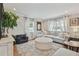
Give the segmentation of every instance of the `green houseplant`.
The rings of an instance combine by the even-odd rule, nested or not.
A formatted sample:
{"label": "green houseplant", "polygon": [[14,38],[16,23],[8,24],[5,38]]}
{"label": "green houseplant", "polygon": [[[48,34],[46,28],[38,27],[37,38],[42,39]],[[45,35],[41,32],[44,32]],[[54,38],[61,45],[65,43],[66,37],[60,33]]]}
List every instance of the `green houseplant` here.
{"label": "green houseplant", "polygon": [[17,27],[17,20],[19,17],[15,14],[14,13],[5,11],[3,15],[2,27],[3,27],[5,33],[6,31],[8,35],[9,32],[7,31],[11,28],[12,30],[16,25]]}

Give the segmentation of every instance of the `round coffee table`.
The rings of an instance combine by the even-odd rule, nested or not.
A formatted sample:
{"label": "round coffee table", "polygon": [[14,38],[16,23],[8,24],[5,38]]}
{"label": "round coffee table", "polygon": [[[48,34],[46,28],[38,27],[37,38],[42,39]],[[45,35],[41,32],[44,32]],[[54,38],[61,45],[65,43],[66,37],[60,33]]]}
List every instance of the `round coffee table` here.
{"label": "round coffee table", "polygon": [[37,49],[39,53],[39,50],[41,54],[44,55],[48,55],[52,50],[52,46],[53,40],[51,38],[43,37],[38,37],[40,38],[36,38],[35,41],[35,46]]}
{"label": "round coffee table", "polygon": [[41,50],[48,50],[52,48],[52,46],[53,40],[50,38],[44,37],[40,37],[35,39],[35,44],[36,48],[40,49]]}
{"label": "round coffee table", "polygon": [[[79,48],[79,42],[75,41],[65,41],[64,44],[67,48],[73,50],[77,52],[78,52]],[[76,49],[77,50],[75,50],[75,49]]]}

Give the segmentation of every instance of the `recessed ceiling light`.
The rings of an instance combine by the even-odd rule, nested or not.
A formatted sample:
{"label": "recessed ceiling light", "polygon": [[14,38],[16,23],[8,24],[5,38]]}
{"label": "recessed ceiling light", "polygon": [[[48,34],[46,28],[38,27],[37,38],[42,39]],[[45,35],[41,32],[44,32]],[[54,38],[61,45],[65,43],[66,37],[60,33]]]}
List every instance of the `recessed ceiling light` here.
{"label": "recessed ceiling light", "polygon": [[16,11],[16,8],[13,8],[14,11]]}

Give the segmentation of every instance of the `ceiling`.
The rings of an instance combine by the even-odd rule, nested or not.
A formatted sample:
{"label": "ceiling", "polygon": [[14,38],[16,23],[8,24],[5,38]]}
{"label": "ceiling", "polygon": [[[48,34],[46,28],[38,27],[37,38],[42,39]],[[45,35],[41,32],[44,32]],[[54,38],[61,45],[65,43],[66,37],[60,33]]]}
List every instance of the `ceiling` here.
{"label": "ceiling", "polygon": [[[79,8],[78,10],[79,6],[79,4],[75,3],[8,3],[4,4],[5,9],[6,8],[9,8],[13,10],[14,8],[17,10],[15,10],[17,14],[18,14],[28,17],[35,18],[39,17],[37,18],[51,18],[56,16],[63,15],[63,14],[71,12],[71,11],[74,12],[74,11],[73,10],[75,10],[76,13],[77,12],[78,12]],[[77,9],[77,11],[76,12],[76,10]]]}

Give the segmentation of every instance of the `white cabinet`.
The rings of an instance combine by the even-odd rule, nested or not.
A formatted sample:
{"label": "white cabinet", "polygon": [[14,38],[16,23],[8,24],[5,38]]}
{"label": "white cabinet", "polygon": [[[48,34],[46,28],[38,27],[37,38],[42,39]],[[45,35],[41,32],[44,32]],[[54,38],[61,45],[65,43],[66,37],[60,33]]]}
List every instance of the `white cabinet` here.
{"label": "white cabinet", "polygon": [[9,37],[11,38],[2,38],[0,41],[0,56],[13,56],[13,40],[14,42],[13,38]]}
{"label": "white cabinet", "polygon": [[[6,45],[1,45],[0,48],[0,56],[4,56],[2,55],[6,56],[8,53],[8,46]],[[6,53],[5,54],[5,52],[6,52]]]}

